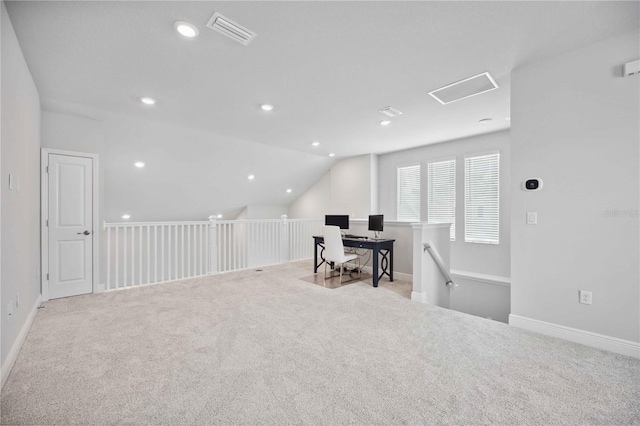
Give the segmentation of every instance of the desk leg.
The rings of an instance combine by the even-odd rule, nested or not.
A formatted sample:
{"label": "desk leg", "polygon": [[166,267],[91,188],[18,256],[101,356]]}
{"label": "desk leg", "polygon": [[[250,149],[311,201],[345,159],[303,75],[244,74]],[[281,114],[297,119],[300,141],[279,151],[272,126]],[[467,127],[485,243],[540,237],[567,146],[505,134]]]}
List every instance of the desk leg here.
{"label": "desk leg", "polygon": [[394,252],[393,245],[392,245],[389,251],[390,253],[390,281],[393,282],[393,268],[394,256]]}
{"label": "desk leg", "polygon": [[318,244],[316,243],[314,243],[314,274],[317,273],[318,265],[317,259],[318,253]]}
{"label": "desk leg", "polygon": [[378,250],[373,250],[373,274],[372,279],[373,283],[373,287],[378,287],[379,275],[378,267],[379,259],[379,254]]}

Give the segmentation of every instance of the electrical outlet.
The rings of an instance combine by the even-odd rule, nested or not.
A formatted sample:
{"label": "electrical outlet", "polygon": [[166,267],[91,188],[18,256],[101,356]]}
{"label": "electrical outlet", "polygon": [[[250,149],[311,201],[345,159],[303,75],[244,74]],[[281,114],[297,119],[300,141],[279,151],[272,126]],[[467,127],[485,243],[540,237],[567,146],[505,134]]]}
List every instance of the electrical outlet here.
{"label": "electrical outlet", "polygon": [[579,293],[579,302],[582,304],[592,305],[592,292],[588,291],[580,290]]}
{"label": "electrical outlet", "polygon": [[527,212],[526,223],[529,225],[537,225],[537,212]]}

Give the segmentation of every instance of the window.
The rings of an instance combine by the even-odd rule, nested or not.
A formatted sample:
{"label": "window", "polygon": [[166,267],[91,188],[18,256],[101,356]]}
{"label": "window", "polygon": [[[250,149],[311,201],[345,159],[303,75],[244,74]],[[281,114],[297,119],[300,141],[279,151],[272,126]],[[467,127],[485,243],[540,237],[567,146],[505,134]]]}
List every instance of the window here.
{"label": "window", "polygon": [[455,198],[456,160],[452,160],[430,163],[427,166],[428,180],[428,199],[427,214],[429,223],[451,223],[450,234],[450,240],[455,242]]}
{"label": "window", "polygon": [[401,167],[397,168],[397,221],[420,221],[420,165],[413,165],[415,166]]}
{"label": "window", "polygon": [[499,240],[499,153],[469,157],[465,157],[465,242],[475,243],[498,244]]}

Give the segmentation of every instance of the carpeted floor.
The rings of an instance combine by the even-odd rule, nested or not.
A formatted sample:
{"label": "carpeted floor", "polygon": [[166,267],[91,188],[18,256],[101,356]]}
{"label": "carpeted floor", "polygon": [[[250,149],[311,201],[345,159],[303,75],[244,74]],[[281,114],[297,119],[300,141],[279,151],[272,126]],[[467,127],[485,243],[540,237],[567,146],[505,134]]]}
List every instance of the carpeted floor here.
{"label": "carpeted floor", "polygon": [[302,281],[312,267],[307,261],[265,268],[263,272],[247,271],[137,289],[49,301],[41,308],[1,396],[1,424],[424,424],[640,424],[640,360],[627,357],[523,331],[498,322],[411,302],[397,290],[402,284],[383,281],[378,289],[361,282],[330,289]]}

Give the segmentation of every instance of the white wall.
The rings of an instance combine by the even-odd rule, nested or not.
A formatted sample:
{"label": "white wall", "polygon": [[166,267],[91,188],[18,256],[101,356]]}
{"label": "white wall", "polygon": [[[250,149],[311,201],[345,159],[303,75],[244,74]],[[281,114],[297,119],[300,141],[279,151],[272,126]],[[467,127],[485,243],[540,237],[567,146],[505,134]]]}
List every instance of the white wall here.
{"label": "white wall", "polygon": [[[640,340],[639,207],[640,76],[622,77],[621,65],[640,57],[640,35],[635,32],[520,68],[513,72],[511,88],[512,100],[512,267],[512,314],[528,318],[637,342]],[[533,177],[541,178],[545,184],[541,192],[527,192],[520,190],[521,181]],[[593,306],[578,303],[579,289],[593,291]],[[525,225],[525,214],[529,211],[538,212],[538,226]],[[614,217],[607,212],[619,210]]]}
{"label": "white wall", "polygon": [[372,174],[377,162],[375,156],[367,154],[362,156],[350,157],[336,162],[326,174],[289,205],[289,217],[294,218],[321,217],[327,214],[348,214],[353,219],[367,218],[377,203],[377,188],[372,178]]}
{"label": "white wall", "polygon": [[[386,220],[397,220],[397,184],[396,169],[407,164],[421,163],[421,221],[427,221],[427,198],[426,194],[427,182],[426,163],[456,157],[456,241],[451,242],[451,268],[456,270],[507,277],[510,275],[510,154],[510,139],[509,130],[437,144],[429,145],[409,150],[380,155],[379,162],[380,213],[384,215]],[[464,243],[464,155],[484,152],[492,150],[500,150],[500,224],[499,245]]]}
{"label": "white wall", "polygon": [[247,214],[245,219],[280,219],[282,215],[288,215],[288,205],[249,205],[247,208]]}
{"label": "white wall", "polygon": [[289,205],[289,218],[316,218],[324,216],[329,211],[331,190],[330,181],[330,171],[325,174],[316,182],[312,185],[301,195]]}
{"label": "white wall", "polygon": [[[1,295],[0,299],[1,353],[3,380],[13,361],[9,356],[16,357],[22,330],[25,334],[28,321],[40,294],[40,168],[40,104],[39,95],[21,51],[3,1],[1,7],[1,123],[1,248]],[[14,315],[7,319],[7,306],[13,302]],[[14,179],[14,189],[10,191],[8,179],[10,173]],[[17,293],[21,296],[19,306],[15,305]]]}
{"label": "white wall", "polygon": [[363,155],[345,159],[338,162],[331,168],[330,173],[331,201],[329,214],[349,214],[351,218],[367,218],[371,211],[371,155]]}

